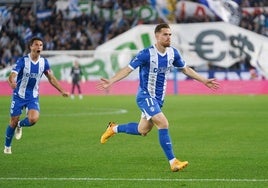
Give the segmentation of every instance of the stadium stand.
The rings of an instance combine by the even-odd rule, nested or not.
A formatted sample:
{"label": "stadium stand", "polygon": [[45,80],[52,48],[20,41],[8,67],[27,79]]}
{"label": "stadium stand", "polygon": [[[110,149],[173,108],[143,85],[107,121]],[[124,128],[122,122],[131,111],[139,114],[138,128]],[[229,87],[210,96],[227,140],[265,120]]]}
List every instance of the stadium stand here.
{"label": "stadium stand", "polygon": [[[122,16],[118,10],[122,10],[121,13],[134,9],[141,6],[151,6],[154,1],[134,0],[130,0],[126,1],[122,0],[93,0],[90,2],[101,9],[111,9],[117,13],[110,19],[106,19],[93,13],[87,14],[85,12],[71,18],[69,9],[59,9],[56,4],[61,1],[53,0],[2,0],[0,4],[0,12],[1,16],[0,23],[0,28],[1,32],[0,37],[0,69],[10,65],[14,64],[18,57],[27,52],[27,41],[33,36],[39,36],[43,38],[45,42],[45,50],[94,50],[98,45],[102,44],[120,34],[139,24],[153,24],[165,21],[158,16],[150,20],[141,20],[134,14],[131,16]],[[268,36],[268,12],[264,10],[250,14],[243,14],[241,21],[239,26],[263,35]],[[263,7],[268,6],[268,1],[262,0],[236,0],[240,7]],[[193,17],[181,20],[177,16],[176,23],[220,21],[219,19],[213,20],[208,17]],[[198,0],[194,1],[191,2],[199,2]]]}

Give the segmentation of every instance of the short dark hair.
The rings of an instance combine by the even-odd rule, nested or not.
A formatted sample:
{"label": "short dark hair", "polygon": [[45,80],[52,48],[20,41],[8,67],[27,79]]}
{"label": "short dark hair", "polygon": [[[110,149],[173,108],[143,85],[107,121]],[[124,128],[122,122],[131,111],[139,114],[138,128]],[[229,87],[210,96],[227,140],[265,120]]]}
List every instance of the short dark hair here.
{"label": "short dark hair", "polygon": [[38,37],[34,37],[32,38],[31,38],[28,44],[28,48],[30,51],[30,47],[34,42],[35,41],[37,40],[42,42],[43,43],[44,43],[42,39],[43,38]]}
{"label": "short dark hair", "polygon": [[160,32],[162,30],[160,29],[166,28],[170,28],[170,26],[166,23],[162,23],[158,24],[155,28],[154,33]]}

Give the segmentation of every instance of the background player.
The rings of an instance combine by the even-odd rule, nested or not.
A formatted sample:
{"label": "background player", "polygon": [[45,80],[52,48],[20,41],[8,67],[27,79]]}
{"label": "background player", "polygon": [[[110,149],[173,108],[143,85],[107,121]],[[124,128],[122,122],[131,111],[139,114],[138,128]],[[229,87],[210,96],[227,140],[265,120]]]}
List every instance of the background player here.
{"label": "background player", "polygon": [[73,99],[74,97],[75,88],[79,89],[78,90],[79,98],[82,99],[83,97],[81,91],[80,82],[83,75],[83,73],[81,67],[78,62],[79,61],[75,61],[73,66],[71,70],[72,82],[71,98]]}

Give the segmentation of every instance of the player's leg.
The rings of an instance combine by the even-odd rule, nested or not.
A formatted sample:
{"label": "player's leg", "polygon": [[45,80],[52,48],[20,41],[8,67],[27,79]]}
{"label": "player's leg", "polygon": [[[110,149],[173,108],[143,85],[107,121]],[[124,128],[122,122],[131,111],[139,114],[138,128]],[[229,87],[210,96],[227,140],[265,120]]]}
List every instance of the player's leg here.
{"label": "player's leg", "polygon": [[13,153],[11,151],[11,145],[12,141],[16,128],[17,124],[19,120],[19,116],[15,116],[10,118],[10,123],[7,127],[6,130],[5,145],[4,152],[5,154],[9,154]]}
{"label": "player's leg", "polygon": [[27,116],[28,117],[26,117],[18,123],[18,126],[21,127],[28,127],[32,126],[38,121],[39,117],[39,110],[34,109],[30,109],[29,111],[28,109]]}
{"label": "player's leg", "polygon": [[79,81],[77,84],[78,94],[81,94],[81,89]]}
{"label": "player's leg", "polygon": [[30,127],[32,126],[38,121],[39,117],[39,110],[40,112],[39,102],[38,98],[36,99],[34,99],[26,105],[26,111],[27,116],[23,119],[17,123],[17,126],[15,132],[15,137],[17,140],[21,139],[22,135],[22,127]]}
{"label": "player's leg", "polygon": [[170,161],[175,159],[175,154],[174,156],[171,140],[169,133],[168,126],[168,121],[165,116],[162,112],[160,112],[152,117],[152,121],[154,122],[158,129],[159,141],[160,144],[168,160]]}
{"label": "player's leg", "polygon": [[130,122],[125,124],[115,124],[114,122],[110,122],[106,130],[103,134],[101,138],[101,143],[105,143],[109,138],[118,133],[124,133],[134,135],[140,135],[144,136],[151,130],[153,126],[152,122],[142,117],[139,123],[134,122]]}
{"label": "player's leg", "polygon": [[10,108],[10,120],[9,124],[6,129],[5,146],[4,153],[7,154],[11,154],[11,147],[12,141],[15,131],[16,128],[19,121],[20,115],[21,115],[24,104],[24,101],[19,98],[15,96],[13,96]]}
{"label": "player's leg", "polygon": [[[110,122],[106,130],[101,137],[101,143],[105,143],[111,137],[117,133],[124,133],[134,135],[141,135],[145,136],[152,129],[153,125],[152,121],[150,119],[152,116],[161,111],[160,107],[155,99],[150,98],[153,102],[148,104],[148,96],[139,99],[138,104],[139,108],[143,111],[141,117],[140,122],[138,123],[134,122],[130,122],[125,124],[118,124],[118,125],[113,122]],[[151,109],[155,109],[153,111],[149,110]]]}
{"label": "player's leg", "polygon": [[27,113],[26,111],[27,116],[22,120],[18,123],[18,127],[28,127],[32,126],[38,121],[39,117],[40,108],[39,104],[39,100],[40,99],[36,98],[34,99],[33,99],[29,102],[26,104],[26,109]]}
{"label": "player's leg", "polygon": [[100,141],[102,144],[106,143],[109,138],[113,136],[117,133],[125,133],[135,135],[140,135],[140,133],[138,131],[138,123],[132,122],[125,124],[119,124],[121,125],[114,123],[116,122],[109,122],[107,128],[103,134],[102,135]]}
{"label": "player's leg", "polygon": [[74,81],[72,81],[72,85],[71,94],[74,94],[76,85],[76,82]]}
{"label": "player's leg", "polygon": [[132,122],[125,124],[120,124],[113,127],[113,131],[116,133],[124,133],[134,135],[139,135],[146,136],[147,133],[150,132],[154,125],[152,122],[153,121],[148,120],[144,117],[142,116],[139,122],[140,123]]}
{"label": "player's leg", "polygon": [[151,131],[154,125],[154,124],[151,120],[147,120],[145,116],[144,117],[144,113],[142,113],[142,116],[138,125],[138,131],[142,136],[146,136],[148,132],[149,133]]}
{"label": "player's leg", "polygon": [[78,82],[77,85],[79,97],[79,99],[82,99],[83,98],[81,90],[80,82]]}
{"label": "player's leg", "polygon": [[72,79],[72,84],[71,95],[71,99],[74,99],[75,85],[74,79],[73,81]]}
{"label": "player's leg", "polygon": [[171,170],[174,171],[174,172],[182,169],[188,165],[188,162],[186,161],[182,162],[177,159],[176,158],[174,154],[173,149],[171,138],[169,134],[169,128],[168,130],[169,125],[168,121],[164,114],[161,112],[152,117],[152,121],[154,122],[158,129],[159,141],[160,145],[166,156],[170,164]]}
{"label": "player's leg", "polygon": [[74,84],[74,88],[73,93],[74,95],[77,88],[77,82],[75,80]]}

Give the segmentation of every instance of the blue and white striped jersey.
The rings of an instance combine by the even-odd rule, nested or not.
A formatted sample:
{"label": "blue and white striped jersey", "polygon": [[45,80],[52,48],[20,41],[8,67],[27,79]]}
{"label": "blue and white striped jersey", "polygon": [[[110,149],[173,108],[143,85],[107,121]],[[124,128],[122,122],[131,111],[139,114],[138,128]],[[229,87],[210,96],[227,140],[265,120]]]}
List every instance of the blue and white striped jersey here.
{"label": "blue and white striped jersey", "polygon": [[139,52],[135,58],[129,63],[129,67],[133,70],[139,67],[139,75],[140,81],[138,95],[147,93],[153,98],[157,99],[160,105],[162,106],[164,100],[167,84],[167,78],[168,74],[172,69],[172,67],[185,68],[186,64],[182,57],[177,49],[170,47],[166,48],[166,52],[164,54],[160,53],[154,45]]}
{"label": "blue and white striped jersey", "polygon": [[34,62],[33,62],[30,57],[30,53],[18,59],[15,65],[11,71],[17,73],[17,86],[14,90],[13,93],[18,96],[24,99],[28,99],[37,98],[39,94],[39,83],[43,74],[44,73],[50,70],[50,67],[47,59],[40,56],[39,57],[38,61]]}

